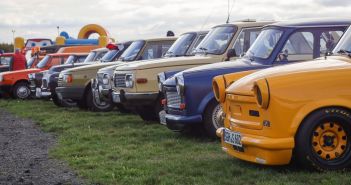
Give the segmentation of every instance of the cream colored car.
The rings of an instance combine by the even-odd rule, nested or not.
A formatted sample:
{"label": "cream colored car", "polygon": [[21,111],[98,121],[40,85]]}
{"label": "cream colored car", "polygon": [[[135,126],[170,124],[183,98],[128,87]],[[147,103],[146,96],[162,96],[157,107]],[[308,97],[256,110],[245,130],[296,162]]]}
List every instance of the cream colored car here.
{"label": "cream colored car", "polygon": [[162,96],[159,92],[158,87],[158,73],[166,71],[180,71],[201,65],[229,60],[231,57],[235,58],[243,54],[242,50],[236,49],[243,45],[251,45],[244,42],[243,34],[239,34],[244,30],[249,29],[256,29],[255,34],[245,36],[252,37],[257,37],[260,31],[263,26],[273,22],[258,22],[249,20],[247,21],[243,21],[220,25],[213,27],[211,30],[199,45],[195,48],[195,56],[187,57],[167,58],[151,61],[146,63],[136,62],[132,64],[127,64],[116,68],[114,75],[113,90],[112,97],[114,103],[121,104],[126,108],[135,110],[140,115],[143,120],[158,120],[158,114],[161,108],[161,102]]}

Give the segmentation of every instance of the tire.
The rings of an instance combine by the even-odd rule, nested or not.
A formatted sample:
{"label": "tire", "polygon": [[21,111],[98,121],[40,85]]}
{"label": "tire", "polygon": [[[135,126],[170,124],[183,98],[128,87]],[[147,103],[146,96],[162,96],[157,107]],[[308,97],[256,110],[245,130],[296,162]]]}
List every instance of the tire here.
{"label": "tire", "polygon": [[87,106],[90,111],[99,112],[108,112],[113,110],[114,106],[112,99],[109,99],[108,101],[100,102],[97,101],[101,101],[96,99],[93,92],[92,93],[92,89],[88,89],[88,91],[86,95],[86,102]]}
{"label": "tire", "polygon": [[31,93],[28,83],[24,82],[20,82],[15,85],[12,93],[14,98],[19,99],[28,99],[31,95]]}
{"label": "tire", "polygon": [[57,95],[55,94],[57,93],[53,93],[52,98],[53,101],[56,106],[61,107],[73,107],[77,106],[77,103],[72,100],[65,100],[59,99]]}
{"label": "tire", "polygon": [[159,122],[159,113],[162,109],[161,100],[160,96],[153,104],[153,106],[149,106],[139,107],[136,109],[137,114],[145,121],[154,121]]}
{"label": "tire", "polygon": [[328,170],[342,170],[348,168],[351,164],[351,144],[350,146],[351,138],[351,114],[347,110],[340,108],[324,108],[313,113],[304,120],[297,132],[295,139],[295,147],[294,154],[298,164],[307,168],[313,168],[321,171]]}
{"label": "tire", "polygon": [[217,138],[216,134],[216,130],[219,128],[224,126],[222,117],[223,111],[221,105],[216,101],[211,101],[207,107],[205,111],[203,116],[204,118],[204,124],[205,130],[208,136],[212,138]]}

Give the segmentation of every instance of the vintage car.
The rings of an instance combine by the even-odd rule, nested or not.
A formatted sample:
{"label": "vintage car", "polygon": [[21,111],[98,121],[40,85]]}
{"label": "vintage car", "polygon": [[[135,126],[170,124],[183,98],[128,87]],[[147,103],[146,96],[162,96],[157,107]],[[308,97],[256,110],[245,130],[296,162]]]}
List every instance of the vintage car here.
{"label": "vintage car", "polygon": [[224,128],[220,128],[216,131],[222,142],[222,149],[230,155],[243,160],[266,165],[282,165],[287,164],[294,158],[301,165],[308,168],[313,167],[320,170],[341,170],[351,166],[351,89],[348,83],[351,79],[351,29],[349,29],[335,48],[331,56],[327,56],[311,61],[266,69],[242,78],[231,85],[224,91],[223,79],[216,79],[215,83],[222,87],[219,92],[217,87],[214,87],[214,93],[218,95],[218,99],[222,104],[225,115]]}
{"label": "vintage car", "polygon": [[177,38],[173,37],[164,37],[162,38],[155,38],[139,40],[133,41],[130,45],[122,54],[116,62],[102,63],[79,67],[66,70],[62,71],[59,76],[58,86],[56,89],[56,93],[60,101],[66,101],[77,102],[79,107],[82,108],[93,107],[91,106],[87,106],[93,104],[92,96],[91,83],[91,79],[95,78],[98,70],[102,68],[119,64],[122,65],[129,62],[141,60],[148,60],[162,57]]}
{"label": "vintage car", "polygon": [[[101,59],[109,50],[108,48],[99,48],[93,50],[85,57],[84,61],[82,61],[83,57],[73,56],[69,58],[68,58],[65,64],[51,67],[50,70],[38,73],[34,75],[30,79],[29,78],[31,91],[33,96],[37,98],[53,98],[54,103],[58,102],[57,99],[56,92],[55,94],[55,89],[57,86],[58,77],[60,72],[66,69],[82,66],[98,63]],[[69,59],[71,59],[71,62],[68,62]],[[78,62],[74,62],[77,61],[78,59]]]}
{"label": "vintage car", "polygon": [[[92,79],[92,87],[93,103],[90,108],[90,110],[97,111],[111,111],[114,107],[111,94],[112,92],[112,81],[113,73],[117,65],[113,65],[115,66],[110,66],[99,70],[95,79]],[[164,56],[166,58],[173,57],[190,56],[194,56],[194,48],[201,42],[208,32],[209,31],[201,31],[197,32],[188,32],[181,35],[180,36],[169,49]],[[120,104],[116,104],[120,111],[127,111]]]}
{"label": "vintage car", "polygon": [[[30,85],[30,89],[33,97],[40,98],[44,98],[49,99],[50,97],[48,92],[44,90],[45,91],[42,91],[41,86],[42,86],[43,76],[46,76],[49,72],[53,71],[53,68],[64,66],[73,66],[78,65],[84,62],[87,57],[89,53],[71,53],[63,65],[59,65],[51,67],[49,70],[42,71],[37,73],[33,73],[28,75]],[[45,79],[44,82],[46,82]]]}
{"label": "vintage car", "polygon": [[[249,20],[247,21],[241,21],[230,24],[226,24],[215,26],[211,30],[202,41],[195,49],[195,56],[186,57],[168,58],[152,61],[145,63],[136,63],[123,66],[117,67],[114,73],[113,94],[113,102],[117,104],[122,104],[125,108],[133,110],[139,114],[143,120],[158,120],[158,114],[161,109],[161,99],[163,98],[159,92],[157,76],[160,72],[173,70],[178,71],[194,67],[201,65],[229,60],[228,58],[227,51],[230,50],[236,41],[240,42],[243,39],[238,37],[241,31],[246,28],[254,28],[259,29],[264,25],[271,23],[272,22],[258,22]],[[233,52],[228,52],[234,55],[228,55],[231,57],[237,57]]]}
{"label": "vintage car", "polygon": [[29,79],[28,74],[35,73],[47,70],[56,65],[60,65],[64,63],[70,54],[65,51],[80,53],[85,53],[91,50],[96,48],[96,46],[72,46],[65,49],[60,47],[60,53],[56,53],[47,55],[37,64],[35,68],[6,72],[0,73],[0,93],[7,95],[11,95],[15,98],[26,99],[30,97]]}
{"label": "vintage car", "polygon": [[[164,105],[165,111],[160,113],[160,119],[161,123],[166,124],[169,129],[176,131],[181,131],[191,128],[196,125],[203,125],[208,135],[214,138],[216,137],[216,129],[223,126],[222,116],[222,108],[215,98],[212,89],[212,80],[215,76],[238,72],[245,72],[236,75],[232,75],[232,78],[239,78],[246,74],[252,73],[257,70],[279,65],[308,60],[325,55],[325,53],[332,50],[339,40],[344,32],[351,23],[350,21],[327,20],[314,20],[286,21],[272,24],[264,27],[261,33],[251,47],[244,45],[254,40],[245,40],[241,43],[237,43],[232,47],[237,51],[242,51],[246,53],[242,58],[229,62],[216,63],[189,69],[176,74],[171,78],[163,82],[162,91],[165,95]],[[238,37],[256,39],[251,35],[256,35],[258,30],[244,29]],[[164,78],[165,73],[161,73],[159,79]],[[319,38],[317,42],[315,38]]]}
{"label": "vintage car", "polygon": [[24,55],[20,53],[4,53],[0,54],[0,72],[11,71],[25,69],[27,68],[26,64],[26,60]]}

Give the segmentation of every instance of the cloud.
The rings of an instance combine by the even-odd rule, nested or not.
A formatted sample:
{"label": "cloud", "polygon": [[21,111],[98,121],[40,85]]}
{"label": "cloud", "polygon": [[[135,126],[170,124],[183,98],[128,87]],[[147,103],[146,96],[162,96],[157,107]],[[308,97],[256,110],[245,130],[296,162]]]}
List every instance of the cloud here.
{"label": "cloud", "polygon": [[316,3],[326,6],[349,6],[351,5],[351,1],[345,0],[315,0]]}
{"label": "cloud", "polygon": [[[110,32],[112,36],[121,41],[126,40],[164,36],[167,30],[173,30],[176,34],[180,34],[184,32],[202,29],[209,29],[213,26],[224,23],[227,17],[227,1],[199,0],[174,0],[170,1],[160,0],[112,0],[82,0],[78,1],[64,0],[52,0],[48,1],[40,0],[11,0],[11,1],[0,1],[0,16],[2,20],[0,23],[0,42],[12,42],[12,29],[16,29],[16,36],[22,36],[26,38],[41,37],[45,37],[53,39],[57,36],[56,26],[60,26],[60,30],[67,31],[71,36],[76,37],[80,28],[86,24],[95,23],[102,25]],[[330,4],[337,4],[341,5],[345,1],[337,0],[301,0],[293,1],[259,0],[250,0],[240,1],[236,0],[231,13],[231,21],[235,20],[251,18],[262,20],[284,20],[293,18],[316,17],[328,17],[336,15],[347,17],[351,17],[350,4],[341,6],[330,6]]]}

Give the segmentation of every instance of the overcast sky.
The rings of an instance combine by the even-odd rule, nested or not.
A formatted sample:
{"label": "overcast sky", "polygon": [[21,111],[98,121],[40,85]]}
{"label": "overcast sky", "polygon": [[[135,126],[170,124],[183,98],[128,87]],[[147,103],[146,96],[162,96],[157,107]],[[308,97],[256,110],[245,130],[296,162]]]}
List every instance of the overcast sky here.
{"label": "overcast sky", "polygon": [[[167,30],[173,30],[177,35],[187,31],[205,30],[210,28],[215,25],[225,23],[227,15],[227,0],[125,0],[13,0],[0,0],[0,42],[12,42],[12,34],[11,30],[16,30],[15,36],[21,36],[25,38],[41,37],[55,39],[57,32],[56,26],[60,26],[61,31],[66,31],[73,37],[77,37],[80,28],[85,25],[91,23],[99,24],[105,27],[110,33],[112,37],[120,41],[132,39],[147,38],[160,36],[164,36]],[[260,20],[285,20],[294,18],[317,17],[347,17],[351,18],[351,0],[296,0],[292,1],[280,0],[230,0],[232,9],[230,19],[231,21],[250,18]]]}

